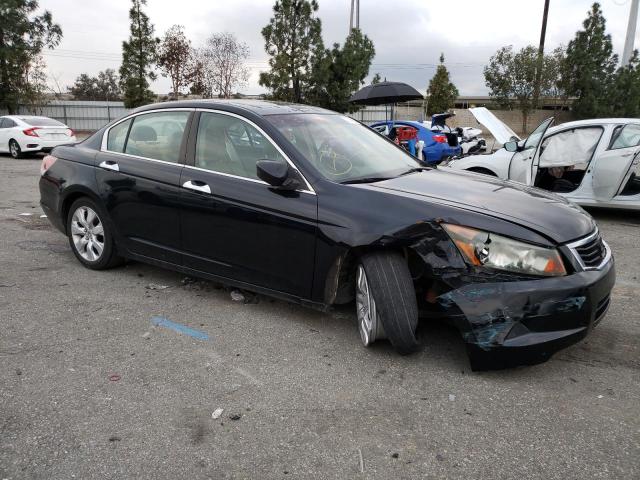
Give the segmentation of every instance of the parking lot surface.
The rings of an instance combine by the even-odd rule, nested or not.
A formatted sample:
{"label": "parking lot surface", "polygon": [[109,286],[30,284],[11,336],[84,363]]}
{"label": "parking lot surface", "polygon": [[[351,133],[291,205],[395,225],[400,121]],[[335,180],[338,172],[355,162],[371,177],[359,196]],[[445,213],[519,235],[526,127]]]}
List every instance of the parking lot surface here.
{"label": "parking lot surface", "polygon": [[425,350],[409,357],[399,357],[385,342],[365,350],[360,343],[352,305],[327,314],[259,296],[253,304],[233,301],[227,289],[137,262],[102,273],[83,268],[73,255],[65,237],[41,218],[37,185],[40,160],[0,158],[0,462],[0,479],[138,478],[197,479],[336,478],[538,478],[551,479],[640,478],[640,256],[638,252],[640,214],[592,210],[616,257],[618,277],[609,314],[585,341],[555,355],[549,362],[537,366],[482,373],[471,373],[462,341],[455,329],[423,320],[418,331]]}

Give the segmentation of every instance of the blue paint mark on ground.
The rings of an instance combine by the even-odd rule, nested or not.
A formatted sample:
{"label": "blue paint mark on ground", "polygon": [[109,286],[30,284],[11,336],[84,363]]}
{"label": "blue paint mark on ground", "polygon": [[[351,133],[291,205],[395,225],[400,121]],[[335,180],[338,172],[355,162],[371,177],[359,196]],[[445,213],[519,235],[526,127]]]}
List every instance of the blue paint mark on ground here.
{"label": "blue paint mark on ground", "polygon": [[201,340],[207,340],[209,339],[208,335],[204,332],[199,331],[178,323],[173,322],[166,318],[162,316],[153,316],[151,319],[151,323],[156,326],[161,326],[169,328],[179,333],[188,335],[194,338]]}

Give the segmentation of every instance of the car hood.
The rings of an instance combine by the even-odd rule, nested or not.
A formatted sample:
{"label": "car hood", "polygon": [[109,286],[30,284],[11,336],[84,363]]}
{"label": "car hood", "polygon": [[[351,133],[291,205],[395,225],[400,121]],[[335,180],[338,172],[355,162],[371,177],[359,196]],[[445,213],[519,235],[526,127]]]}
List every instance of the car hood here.
{"label": "car hood", "polygon": [[591,233],[596,227],[594,220],[580,207],[557,195],[515,182],[498,180],[485,175],[449,170],[434,169],[406,175],[383,181],[370,184],[369,187],[386,192],[409,197],[420,197],[427,201],[445,203],[457,207],[506,220],[537,232],[558,243],[566,243]]}
{"label": "car hood", "polygon": [[486,107],[478,107],[468,109],[480,124],[487,128],[489,131],[498,142],[503,144],[512,140],[521,140],[513,130],[500,120],[491,112]]}

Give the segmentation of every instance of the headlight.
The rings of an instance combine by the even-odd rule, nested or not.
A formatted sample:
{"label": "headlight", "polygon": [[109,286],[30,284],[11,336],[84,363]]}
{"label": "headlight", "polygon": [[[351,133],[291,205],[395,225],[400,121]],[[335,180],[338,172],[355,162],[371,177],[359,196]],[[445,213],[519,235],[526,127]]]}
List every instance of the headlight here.
{"label": "headlight", "polygon": [[473,265],[526,274],[545,276],[561,276],[567,273],[560,255],[556,249],[536,246],[484,231],[462,226],[450,224],[441,224],[455,244],[467,262]]}

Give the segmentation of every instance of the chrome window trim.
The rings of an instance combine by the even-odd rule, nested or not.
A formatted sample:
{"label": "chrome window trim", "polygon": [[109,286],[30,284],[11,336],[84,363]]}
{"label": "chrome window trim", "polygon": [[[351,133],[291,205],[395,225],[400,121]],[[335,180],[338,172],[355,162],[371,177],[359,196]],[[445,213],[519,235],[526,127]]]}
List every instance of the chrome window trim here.
{"label": "chrome window trim", "polygon": [[[260,132],[263,137],[269,141],[288,163],[291,168],[293,168],[304,181],[306,185],[307,189],[297,190],[298,192],[316,195],[316,193],[309,182],[293,162],[273,139],[259,126],[249,119],[241,115],[231,112],[207,108],[197,108],[196,111],[201,112],[221,114],[233,117],[242,120],[250,125]],[[264,181],[215,171],[187,165],[186,167],[235,178],[237,178],[267,185],[269,185]]]}
{"label": "chrome window trim", "polygon": [[[116,154],[124,154],[124,152],[119,152],[108,150],[107,147],[108,136],[111,129],[120,124],[128,120],[141,115],[153,113],[171,112],[180,111],[185,111],[192,112],[196,110],[193,108],[178,107],[174,108],[158,109],[148,110],[131,114],[130,114],[122,118],[108,127],[103,134],[100,151],[105,152]],[[142,158],[150,160],[156,160],[151,158],[137,156],[129,154],[125,154],[126,155],[137,158]],[[175,163],[173,162],[164,162],[167,163]]]}
{"label": "chrome window trim", "polygon": [[599,231],[597,227],[592,233],[587,236],[566,245],[584,272],[585,271],[590,271],[599,270],[611,260],[612,254],[609,245],[602,238],[601,240],[605,249],[605,254],[603,259],[599,265],[593,267],[589,267],[585,265],[581,257],[577,251],[576,248],[584,245],[590,242],[599,235]]}

